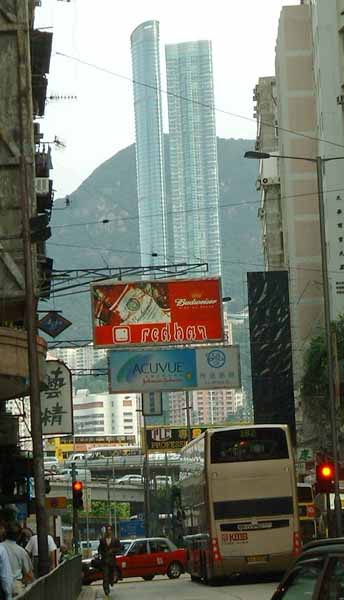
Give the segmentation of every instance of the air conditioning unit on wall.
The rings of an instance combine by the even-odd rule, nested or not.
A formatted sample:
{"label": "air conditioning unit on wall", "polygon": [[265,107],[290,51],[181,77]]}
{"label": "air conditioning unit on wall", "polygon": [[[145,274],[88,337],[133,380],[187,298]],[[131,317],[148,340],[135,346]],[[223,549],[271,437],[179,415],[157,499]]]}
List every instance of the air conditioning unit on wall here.
{"label": "air conditioning unit on wall", "polygon": [[49,184],[49,178],[43,177],[39,178],[36,178],[35,182],[36,186],[36,194],[38,195],[42,195],[49,194],[49,189],[50,191]]}
{"label": "air conditioning unit on wall", "polygon": [[279,185],[280,183],[280,178],[278,177],[265,177],[261,179],[261,183],[263,187],[266,187],[270,185]]}

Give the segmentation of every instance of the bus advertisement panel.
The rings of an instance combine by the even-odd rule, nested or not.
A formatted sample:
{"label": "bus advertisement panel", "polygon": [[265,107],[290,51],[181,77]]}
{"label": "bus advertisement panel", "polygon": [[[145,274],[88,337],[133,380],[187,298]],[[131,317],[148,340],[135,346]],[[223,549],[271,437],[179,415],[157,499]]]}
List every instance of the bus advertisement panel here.
{"label": "bus advertisement panel", "polygon": [[300,549],[300,539],[296,482],[292,445],[287,425],[251,425],[243,427],[232,427],[208,430],[181,450],[181,512],[183,516],[183,534],[188,553],[188,570],[193,577],[208,581],[214,578],[248,573],[280,572],[285,570]]}
{"label": "bus advertisement panel", "polygon": [[221,287],[219,278],[164,280],[124,282],[104,282],[91,284],[94,342],[95,347],[119,347],[187,344],[217,342],[223,341],[224,337],[223,328]]}
{"label": "bus advertisement panel", "polygon": [[239,346],[212,346],[188,348],[167,348],[163,347],[141,351],[131,350],[111,351],[108,356],[109,372],[109,393],[132,392],[143,393],[147,392],[188,390],[199,389],[235,389],[241,387]]}

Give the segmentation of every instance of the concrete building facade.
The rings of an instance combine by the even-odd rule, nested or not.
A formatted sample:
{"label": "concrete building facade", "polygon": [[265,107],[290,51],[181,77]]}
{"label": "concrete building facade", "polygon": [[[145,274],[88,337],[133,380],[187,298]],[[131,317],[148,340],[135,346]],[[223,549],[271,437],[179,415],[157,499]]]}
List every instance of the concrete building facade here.
{"label": "concrete building facade", "polygon": [[[277,170],[281,187],[281,219],[283,239],[284,264],[289,273],[289,290],[295,396],[297,400],[302,375],[305,350],[310,339],[318,333],[323,324],[322,281],[318,203],[316,171],[314,163],[301,160],[278,159]],[[313,50],[311,16],[310,6],[305,5],[283,7],[280,16],[276,48],[276,82],[278,137],[278,147],[280,156],[290,156],[314,158],[317,154],[317,122],[314,75],[313,70]],[[262,162],[267,163],[270,159]]]}
{"label": "concrete building facade", "polygon": [[[306,3],[309,7],[312,25],[313,63],[316,106],[317,136],[319,138],[317,152],[322,158],[344,157],[344,0],[331,1],[325,0],[307,0]],[[344,160],[333,160],[324,165],[323,176],[328,269],[330,289],[330,310],[332,319],[336,319],[344,310]]]}
{"label": "concrete building facade", "polygon": [[106,393],[90,394],[89,389],[80,389],[76,393],[73,399],[74,421],[74,431],[76,435],[89,435],[94,434],[99,436],[104,435],[135,435],[136,439],[136,443],[139,443],[139,422],[137,410],[139,406],[139,398],[137,394],[110,394]]}
{"label": "concrete building facade", "polygon": [[[256,188],[261,194],[261,204],[258,210],[258,216],[261,222],[262,240],[265,268],[267,270],[281,270],[285,268],[284,257],[281,199],[281,190],[278,163],[278,159],[272,158],[261,162],[259,176],[256,183]],[[279,150],[278,142],[276,77],[264,77],[259,79],[254,91],[254,101],[256,102],[255,115],[257,119],[257,135],[255,147],[256,151],[278,154]]]}

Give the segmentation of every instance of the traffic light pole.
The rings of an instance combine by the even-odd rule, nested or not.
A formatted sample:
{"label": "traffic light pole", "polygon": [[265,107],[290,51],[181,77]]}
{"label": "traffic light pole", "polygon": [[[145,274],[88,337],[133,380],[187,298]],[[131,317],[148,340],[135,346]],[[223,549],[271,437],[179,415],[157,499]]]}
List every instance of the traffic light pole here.
{"label": "traffic light pole", "polygon": [[325,222],[325,216],[323,192],[323,164],[329,160],[316,157],[316,165],[318,189],[319,220],[320,228],[322,271],[323,287],[324,309],[325,332],[327,351],[328,386],[329,392],[330,423],[331,433],[331,440],[334,468],[334,489],[335,497],[334,506],[336,529],[335,536],[340,537],[342,533],[341,504],[339,481],[339,466],[338,439],[336,406],[335,389],[334,391],[333,350],[331,332],[330,303],[330,298],[328,274],[327,261],[327,252]]}
{"label": "traffic light pole", "polygon": [[[76,553],[80,552],[79,551],[79,527],[78,510],[73,500],[72,499],[73,520],[73,544],[75,552]],[[75,462],[73,462],[72,465],[72,497],[73,499],[74,482],[75,484],[76,478],[76,469]]]}
{"label": "traffic light pole", "polygon": [[327,527],[326,536],[327,538],[332,537],[332,522],[331,513],[330,494],[328,493],[325,494],[326,503]]}

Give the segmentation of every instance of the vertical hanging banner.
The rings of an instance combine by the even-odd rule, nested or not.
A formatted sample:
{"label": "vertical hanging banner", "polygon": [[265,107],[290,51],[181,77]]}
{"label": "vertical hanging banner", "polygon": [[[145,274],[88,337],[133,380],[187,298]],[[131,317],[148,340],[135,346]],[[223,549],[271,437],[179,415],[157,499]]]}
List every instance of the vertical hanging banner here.
{"label": "vertical hanging banner", "polygon": [[199,279],[163,280],[126,282],[108,281],[91,284],[94,342],[94,347],[118,347],[166,345],[218,342],[223,341],[222,296],[219,277]]}
{"label": "vertical hanging banner", "polygon": [[270,272],[247,272],[250,340],[252,383],[254,414],[255,423],[284,423],[289,425],[293,438],[296,439],[295,411],[291,333],[289,303],[289,284],[287,271],[274,271]]}
{"label": "vertical hanging banner", "polygon": [[142,412],[143,416],[158,416],[162,415],[162,392],[154,392],[142,393]]}
{"label": "vertical hanging banner", "polygon": [[73,434],[73,414],[72,391],[72,379],[71,372],[67,366],[61,360],[48,360],[46,363],[46,374],[44,382],[47,386],[46,390],[40,394],[41,402],[41,409],[42,431],[43,435]]}

